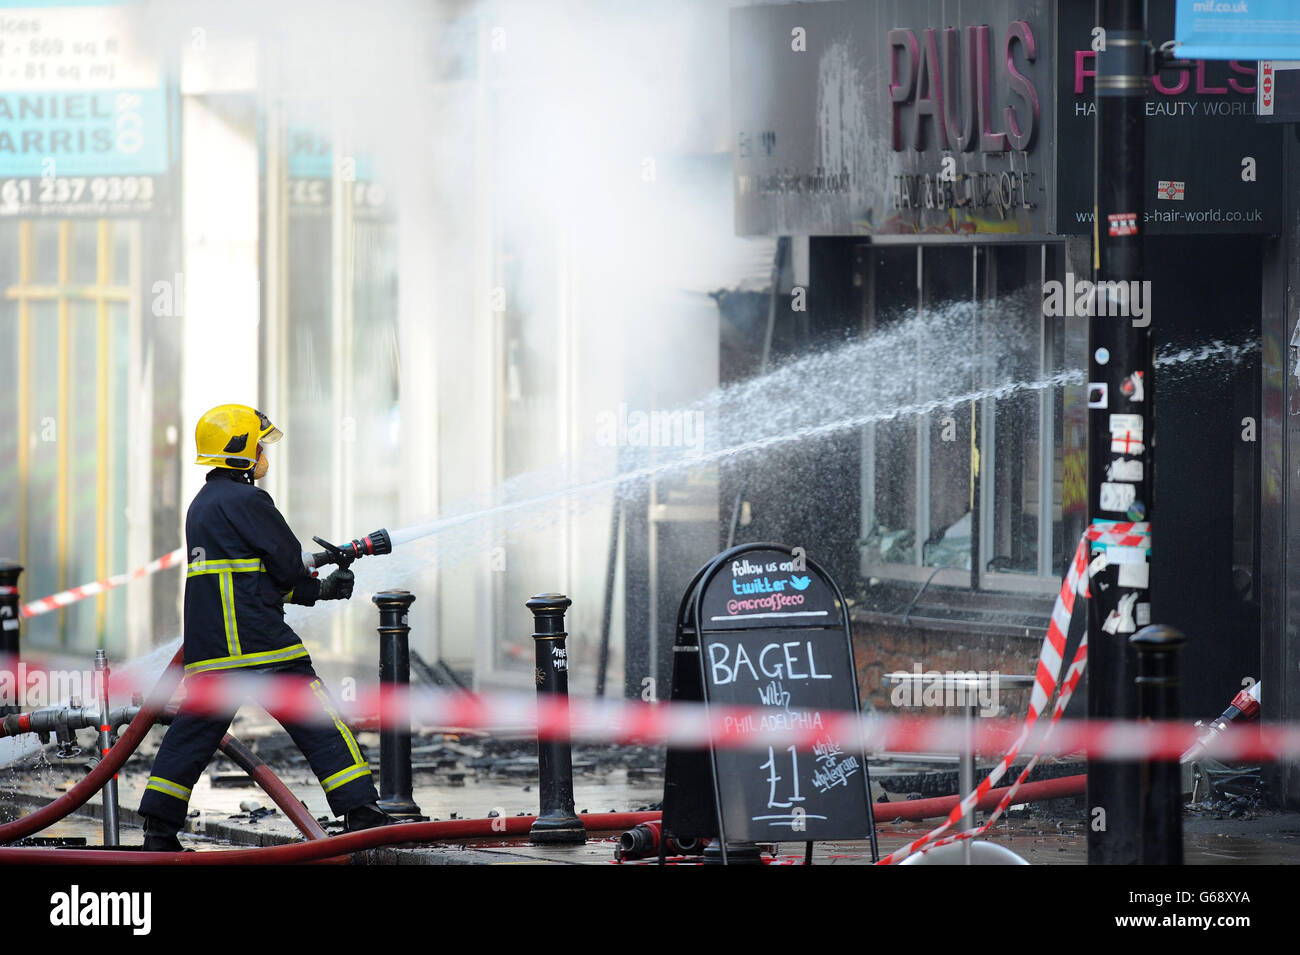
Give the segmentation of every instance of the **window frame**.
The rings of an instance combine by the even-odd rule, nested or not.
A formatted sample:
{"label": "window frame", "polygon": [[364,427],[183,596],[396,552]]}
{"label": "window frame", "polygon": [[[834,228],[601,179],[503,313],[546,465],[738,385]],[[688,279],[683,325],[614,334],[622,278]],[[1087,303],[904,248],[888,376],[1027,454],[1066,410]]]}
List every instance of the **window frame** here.
{"label": "window frame", "polygon": [[[978,409],[978,532],[972,535],[971,569],[938,567],[924,563],[924,543],[930,535],[931,453],[931,415],[915,415],[914,561],[906,564],[873,560],[864,547],[859,557],[862,578],[963,588],[980,592],[1047,596],[1059,589],[1059,580],[1052,565],[1056,505],[1056,428],[1052,389],[1037,392],[1038,452],[1038,493],[1037,568],[1033,574],[993,570],[986,566],[994,549],[994,524],[997,433],[996,398],[980,398]],[[970,243],[972,300],[989,306],[996,302],[996,269],[1000,250],[1014,246],[1037,246],[1039,288],[1050,279],[1059,278],[1066,258],[1064,242],[1041,239],[1031,241]],[[876,510],[874,441],[876,424],[865,425],[861,432],[860,473],[861,514],[860,535],[864,540],[871,532]],[[862,334],[874,331],[876,310],[876,257],[870,256],[863,303]],[[918,309],[926,308],[925,287],[926,249],[953,247],[949,244],[915,242],[916,263],[915,295]],[[1037,376],[1052,375],[1049,320],[1040,317],[1037,341]]]}

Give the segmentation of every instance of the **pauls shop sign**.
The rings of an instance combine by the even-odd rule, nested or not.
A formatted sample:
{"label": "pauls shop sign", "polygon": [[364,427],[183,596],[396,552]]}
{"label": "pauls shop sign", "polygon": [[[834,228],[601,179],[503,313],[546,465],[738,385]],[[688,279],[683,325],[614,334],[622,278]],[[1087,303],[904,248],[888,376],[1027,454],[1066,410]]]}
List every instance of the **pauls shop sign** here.
{"label": "pauls shop sign", "polygon": [[[1037,43],[1031,25],[1022,19],[1008,25],[995,51],[989,50],[995,36],[987,24],[943,28],[941,43],[936,28],[924,28],[920,37],[911,29],[889,30],[891,142],[894,151],[936,149],[961,153],[1004,153],[1010,150],[1027,151],[1033,147],[1041,118],[1040,95],[1033,81],[1021,68],[1037,59]],[[1024,170],[1008,169],[996,174],[981,170],[958,174],[955,158],[946,156],[937,172],[895,174],[892,199],[896,209],[961,207],[1010,209],[1031,207]],[[1004,85],[1015,102],[1002,105],[994,100],[994,64],[1004,72]]]}
{"label": "pauls shop sign", "polygon": [[[737,223],[739,234],[836,234],[950,232],[1051,233],[1055,112],[1051,59],[1055,44],[1056,4],[1044,1],[974,0],[957,5],[936,0],[882,0],[876,3],[824,3],[745,8],[732,13],[733,123],[741,142],[735,151]],[[808,40],[806,57],[773,54],[779,37],[788,48],[791,30],[802,27]]]}
{"label": "pauls shop sign", "polygon": [[[1016,66],[1017,49],[1025,61],[1034,63],[1037,46],[1030,24],[1017,20],[1005,29],[997,59],[1010,90],[1020,101],[1020,111],[1010,103],[999,111],[993,101],[992,67],[989,47],[991,31],[987,25],[944,28],[941,58],[936,29],[924,29],[920,42],[912,29],[895,29],[888,32],[891,73],[890,91],[893,150],[927,148],[927,128],[932,126],[939,149],[964,152],[1003,153],[1009,148],[1026,152],[1032,145],[1040,115],[1040,96],[1032,80]],[[911,105],[912,117],[909,134],[903,108]]]}

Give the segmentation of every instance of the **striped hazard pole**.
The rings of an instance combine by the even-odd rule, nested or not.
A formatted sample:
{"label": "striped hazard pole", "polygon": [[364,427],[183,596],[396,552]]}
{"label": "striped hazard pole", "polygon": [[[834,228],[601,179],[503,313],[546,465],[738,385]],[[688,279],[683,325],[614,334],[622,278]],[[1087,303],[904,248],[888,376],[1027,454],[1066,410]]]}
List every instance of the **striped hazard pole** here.
{"label": "striped hazard pole", "polygon": [[[945,839],[940,838],[970,812],[1005,775],[1019,755],[1040,717],[1059,690],[1049,729],[1055,727],[1083,673],[1087,658],[1087,637],[1086,630],[1065,674],[1061,674],[1071,620],[1078,611],[1077,599],[1088,594],[1086,551],[1087,534],[1080,541],[1056,599],[1036,666],[1028,713],[1019,737],[985,779],[954,807],[943,824],[884,857],[878,864],[897,864],[916,852],[974,837],[986,831],[1008,805],[1037,762],[1047,737],[1042,738],[1033,758],[1006,795],[992,816],[984,825]],[[1099,533],[1097,528],[1089,528],[1089,534]]]}

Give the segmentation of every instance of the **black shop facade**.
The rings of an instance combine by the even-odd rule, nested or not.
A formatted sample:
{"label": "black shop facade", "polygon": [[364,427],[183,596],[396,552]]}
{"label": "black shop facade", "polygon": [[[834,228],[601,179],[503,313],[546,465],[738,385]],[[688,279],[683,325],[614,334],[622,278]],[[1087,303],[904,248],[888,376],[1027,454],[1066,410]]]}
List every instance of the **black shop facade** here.
{"label": "black shop facade", "polygon": [[[1091,4],[990,0],[960,5],[886,0],[746,7],[730,14],[736,233],[776,239],[770,293],[720,298],[722,382],[753,376],[763,341],[769,366],[854,340],[886,335],[908,360],[862,367],[863,375],[884,375],[911,413],[864,415],[865,425],[832,433],[757,474],[734,467],[720,475],[720,501],[743,498],[744,521],[721,529],[735,540],[807,541],[808,551],[840,582],[851,604],[858,684],[865,707],[893,708],[883,674],[901,669],[1031,672],[1062,577],[1087,522],[1086,419],[1087,290],[1092,280],[1095,37]],[[1157,353],[1150,619],[1186,632],[1183,708],[1189,719],[1217,716],[1244,684],[1264,679],[1265,718],[1300,718],[1295,676],[1300,657],[1287,584],[1300,570],[1288,500],[1300,475],[1298,328],[1287,261],[1297,241],[1294,127],[1257,121],[1255,62],[1192,61],[1154,76],[1147,101],[1145,252],[1148,282],[1133,290],[1134,321],[1150,321]],[[1173,38],[1173,3],[1152,1],[1147,15],[1151,42]],[[1286,766],[1283,795],[1300,800],[1300,777]],[[1003,691],[1007,715],[1023,714],[1028,699]]]}

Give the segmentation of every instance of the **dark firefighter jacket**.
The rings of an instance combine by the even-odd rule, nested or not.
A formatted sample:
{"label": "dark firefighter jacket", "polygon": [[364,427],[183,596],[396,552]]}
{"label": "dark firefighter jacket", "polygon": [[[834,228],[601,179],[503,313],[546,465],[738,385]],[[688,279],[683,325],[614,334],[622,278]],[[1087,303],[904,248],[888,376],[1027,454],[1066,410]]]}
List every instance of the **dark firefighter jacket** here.
{"label": "dark firefighter jacket", "polygon": [[266,492],[246,482],[241,471],[214,469],[189,507],[186,522],[188,564],[184,606],[184,653],[186,675],[214,670],[275,664],[308,657],[308,651],[284,620],[283,603],[314,604],[319,594],[320,582],[303,566],[301,545]]}

